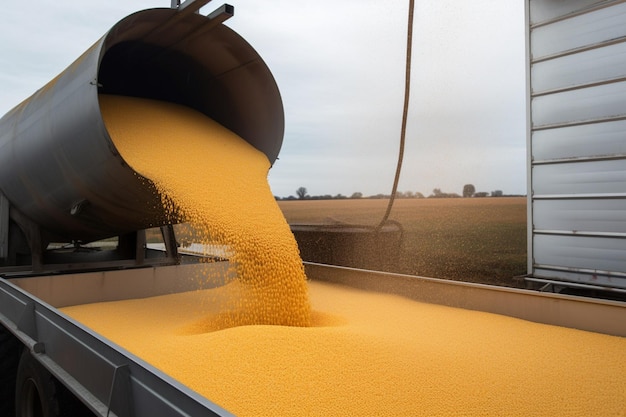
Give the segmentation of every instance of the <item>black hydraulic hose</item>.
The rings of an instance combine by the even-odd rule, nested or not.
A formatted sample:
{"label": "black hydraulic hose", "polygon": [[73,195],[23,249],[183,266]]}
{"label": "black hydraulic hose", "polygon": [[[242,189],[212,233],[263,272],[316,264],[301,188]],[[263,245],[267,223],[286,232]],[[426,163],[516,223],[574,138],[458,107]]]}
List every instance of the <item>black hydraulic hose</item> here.
{"label": "black hydraulic hose", "polygon": [[378,232],[388,220],[388,219],[394,203],[401,171],[404,153],[409,102],[410,90],[411,68],[412,41],[414,6],[414,0],[409,0],[407,39],[405,77],[404,101],[401,131],[399,148],[399,152],[396,170],[392,190],[386,211],[380,223],[376,229]]}

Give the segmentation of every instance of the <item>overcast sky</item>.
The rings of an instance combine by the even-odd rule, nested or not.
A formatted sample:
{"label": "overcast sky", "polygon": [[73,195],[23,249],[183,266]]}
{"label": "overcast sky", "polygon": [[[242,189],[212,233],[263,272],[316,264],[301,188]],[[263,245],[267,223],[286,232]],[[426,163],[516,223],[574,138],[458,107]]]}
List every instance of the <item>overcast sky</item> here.
{"label": "overcast sky", "polygon": [[[261,55],[275,76],[284,102],[286,127],[282,151],[268,178],[276,196],[294,195],[297,188],[304,185],[312,195],[361,192],[366,195],[390,192],[397,159],[402,113],[408,1],[320,0],[313,2],[290,0],[232,0],[236,15],[225,23],[244,37]],[[526,193],[524,1],[520,0],[415,0],[411,96],[404,165],[399,190],[430,194],[434,188],[461,194],[463,185],[471,182],[479,192],[501,190],[509,194]],[[170,0],[91,0],[87,2],[66,2],[55,0],[33,0],[6,3],[0,16],[0,116],[12,108],[58,74],[126,15],[145,8],[169,7]],[[206,14],[223,4],[213,1],[201,10]]]}

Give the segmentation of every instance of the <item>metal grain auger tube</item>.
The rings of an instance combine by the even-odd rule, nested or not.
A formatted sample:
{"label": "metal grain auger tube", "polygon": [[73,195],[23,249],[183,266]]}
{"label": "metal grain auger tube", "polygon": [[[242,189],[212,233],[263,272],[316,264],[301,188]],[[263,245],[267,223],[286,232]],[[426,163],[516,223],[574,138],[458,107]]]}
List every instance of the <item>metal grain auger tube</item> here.
{"label": "metal grain auger tube", "polygon": [[162,226],[170,260],[176,251],[159,198],[152,184],[130,169],[117,151],[105,127],[99,106],[98,94],[114,94],[167,101],[187,106],[207,115],[234,132],[263,152],[274,162],[281,147],[284,127],[282,101],[273,76],[258,54],[243,38],[221,23],[233,14],[233,6],[225,5],[206,17],[196,12],[207,1],[185,2],[179,9],[160,8],[141,11],[124,18],[62,73],[0,119],[0,263],[4,268],[46,270],[48,264],[72,263],[45,252],[49,242],[84,243],[119,236],[118,253],[124,246],[127,253],[114,255],[120,259],[141,259],[142,237],[138,231],[151,227]]}

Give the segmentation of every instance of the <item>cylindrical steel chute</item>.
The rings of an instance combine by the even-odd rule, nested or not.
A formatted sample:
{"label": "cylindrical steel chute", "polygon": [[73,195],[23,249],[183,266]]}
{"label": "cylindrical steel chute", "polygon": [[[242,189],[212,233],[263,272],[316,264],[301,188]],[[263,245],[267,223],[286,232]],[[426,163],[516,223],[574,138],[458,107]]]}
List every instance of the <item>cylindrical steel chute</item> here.
{"label": "cylindrical steel chute", "polygon": [[39,226],[43,234],[61,241],[90,241],[162,224],[167,221],[153,186],[127,166],[111,140],[101,117],[98,94],[113,94],[141,97],[178,103],[202,112],[236,133],[264,153],[274,163],[281,146],[284,126],[282,101],[272,74],[254,49],[240,36],[219,22],[219,16],[212,19],[194,13],[184,14],[173,9],[152,9],[135,13],[117,23],[108,33],[56,78],[0,119],[0,189],[15,209]]}

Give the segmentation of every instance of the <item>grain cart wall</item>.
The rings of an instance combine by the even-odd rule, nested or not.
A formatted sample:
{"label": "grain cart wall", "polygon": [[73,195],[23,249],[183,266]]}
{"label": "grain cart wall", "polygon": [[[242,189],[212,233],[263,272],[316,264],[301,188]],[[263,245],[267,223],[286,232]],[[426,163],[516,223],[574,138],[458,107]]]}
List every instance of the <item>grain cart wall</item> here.
{"label": "grain cart wall", "polygon": [[529,107],[528,139],[529,187],[529,280],[548,286],[568,287],[626,292],[626,3],[618,1],[580,0],[565,1],[545,0],[527,0]]}

